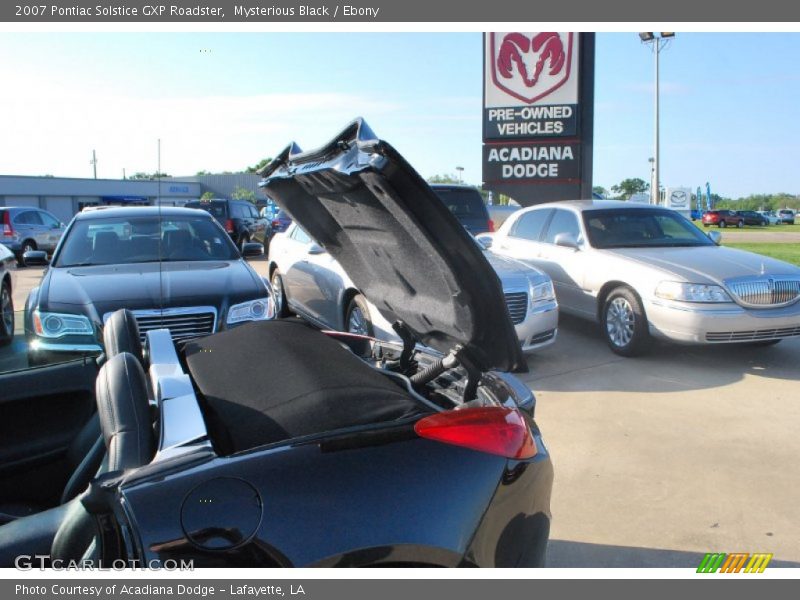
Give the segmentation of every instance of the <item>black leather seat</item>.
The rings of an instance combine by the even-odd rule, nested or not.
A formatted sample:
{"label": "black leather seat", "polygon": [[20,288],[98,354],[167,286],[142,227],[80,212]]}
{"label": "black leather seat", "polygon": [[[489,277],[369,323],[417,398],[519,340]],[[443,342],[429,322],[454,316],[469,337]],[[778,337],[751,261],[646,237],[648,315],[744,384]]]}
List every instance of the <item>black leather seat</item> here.
{"label": "black leather seat", "polygon": [[[100,370],[95,387],[99,421],[102,431],[103,446],[107,453],[107,458],[103,465],[103,471],[123,471],[147,464],[151,461],[155,451],[155,437],[149,417],[149,409],[144,372],[138,359],[129,353],[121,353],[111,358]],[[93,537],[94,520],[83,507],[79,496],[63,505],[21,518],[0,527],[0,567],[12,567],[15,557],[21,554],[51,554],[53,558],[80,559]]]}
{"label": "black leather seat", "polygon": [[121,353],[126,352],[136,357],[144,367],[143,348],[139,329],[135,316],[130,310],[121,309],[114,312],[107,320],[104,326],[103,337],[106,357],[109,359]]}
{"label": "black leather seat", "polygon": [[[105,447],[102,440],[99,417],[96,412],[78,434],[68,448],[66,456],[66,465],[71,475],[59,499],[59,505],[67,503],[85,489],[98,470],[105,454]],[[143,365],[143,351],[137,323],[132,311],[122,309],[113,313],[106,322],[103,333],[106,355],[109,359],[124,352],[130,353]],[[0,502],[0,526],[21,517],[29,516],[51,507],[27,501]]]}

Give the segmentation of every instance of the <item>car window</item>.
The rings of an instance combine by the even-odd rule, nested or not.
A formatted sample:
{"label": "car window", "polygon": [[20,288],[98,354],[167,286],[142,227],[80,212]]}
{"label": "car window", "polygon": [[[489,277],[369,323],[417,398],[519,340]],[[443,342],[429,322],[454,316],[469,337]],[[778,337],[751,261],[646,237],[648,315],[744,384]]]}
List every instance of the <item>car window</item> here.
{"label": "car window", "polygon": [[713,245],[712,241],[693,224],[677,212],[670,210],[625,208],[626,209],[595,210],[585,211],[583,216],[589,241],[594,248],[658,247],[693,246]]}
{"label": "car window", "polygon": [[298,242],[304,244],[310,244],[312,240],[308,234],[300,227],[296,226],[293,232],[291,237]]}
{"label": "car window", "polygon": [[251,206],[249,207],[250,215],[253,218],[260,218],[259,212],[258,211],[255,206]]}
{"label": "car window", "polygon": [[38,212],[39,215],[44,225],[51,227],[56,227],[60,226],[60,222],[48,213],[42,212]]}
{"label": "car window", "polygon": [[15,222],[19,224],[36,225],[41,225],[42,221],[37,211],[25,211],[16,216]]}
{"label": "car window", "polygon": [[513,225],[509,233],[510,236],[529,240],[538,241],[550,216],[552,213],[552,209],[538,209],[522,214]]}
{"label": "car window", "polygon": [[85,266],[154,262],[233,260],[239,257],[228,237],[215,222],[206,217],[163,217],[160,221],[157,216],[140,217],[116,217],[78,220],[74,223],[63,241],[61,250],[52,264],[56,267]]}
{"label": "car window", "polygon": [[486,209],[481,195],[477,190],[469,188],[434,188],[434,191],[450,211],[457,217],[469,217],[486,218]]}
{"label": "car window", "polygon": [[571,234],[576,241],[580,239],[581,235],[580,228],[577,217],[574,213],[564,210],[555,210],[554,215],[548,227],[544,242],[554,244],[556,236],[561,233]]}
{"label": "car window", "polygon": [[186,204],[186,208],[191,208],[204,210],[218,219],[223,219],[227,217],[227,212],[225,202],[191,202]]}

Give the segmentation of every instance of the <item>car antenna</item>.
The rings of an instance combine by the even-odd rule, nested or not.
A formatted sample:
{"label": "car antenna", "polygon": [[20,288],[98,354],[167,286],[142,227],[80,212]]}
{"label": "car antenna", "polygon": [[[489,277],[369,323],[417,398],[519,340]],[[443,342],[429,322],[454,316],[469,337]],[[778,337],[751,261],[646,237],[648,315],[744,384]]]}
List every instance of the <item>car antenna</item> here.
{"label": "car antenna", "polygon": [[164,293],[163,286],[163,229],[161,199],[161,141],[158,137],[157,146],[157,170],[156,174],[157,180],[157,194],[158,216],[158,228],[159,258],[158,262],[159,270],[159,326],[163,329],[163,297]]}

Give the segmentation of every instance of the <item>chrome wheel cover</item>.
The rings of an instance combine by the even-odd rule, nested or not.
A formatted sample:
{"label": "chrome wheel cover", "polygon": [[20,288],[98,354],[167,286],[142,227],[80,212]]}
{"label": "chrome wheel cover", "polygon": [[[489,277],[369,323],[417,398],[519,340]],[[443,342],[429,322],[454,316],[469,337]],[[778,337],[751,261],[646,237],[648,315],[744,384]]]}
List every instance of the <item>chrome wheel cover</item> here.
{"label": "chrome wheel cover", "polygon": [[2,317],[3,330],[6,335],[10,335],[13,334],[14,322],[14,316],[11,297],[7,287],[3,286],[0,290],[0,314]]}
{"label": "chrome wheel cover", "polygon": [[357,305],[350,313],[347,325],[347,332],[362,335],[369,335],[367,320],[362,310]]}
{"label": "chrome wheel cover", "polygon": [[624,297],[616,297],[609,305],[606,310],[606,326],[608,338],[616,347],[623,348],[629,344],[633,338],[635,325],[635,317],[633,309],[630,303]]}

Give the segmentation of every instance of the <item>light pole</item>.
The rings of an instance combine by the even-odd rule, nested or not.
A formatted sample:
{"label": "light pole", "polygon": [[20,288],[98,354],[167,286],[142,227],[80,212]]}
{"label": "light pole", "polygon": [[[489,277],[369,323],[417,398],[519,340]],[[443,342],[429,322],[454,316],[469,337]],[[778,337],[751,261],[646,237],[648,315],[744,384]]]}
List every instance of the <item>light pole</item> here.
{"label": "light pole", "polygon": [[650,165],[650,188],[651,204],[653,204],[653,188],[657,187],[654,183],[654,164],[655,160],[654,157],[649,157],[648,161]]}
{"label": "light pole", "polygon": [[651,45],[653,51],[655,63],[655,92],[654,97],[655,101],[654,136],[654,155],[653,174],[654,184],[651,188],[651,204],[658,204],[659,200],[660,178],[660,163],[659,158],[660,142],[659,137],[660,133],[659,120],[659,56],[661,52],[675,36],[675,32],[660,32],[660,37],[658,33],[650,32],[640,32],[639,36],[642,43]]}
{"label": "light pole", "polygon": [[459,183],[463,183],[463,175],[464,167],[460,166],[456,166],[455,168],[459,175]]}

